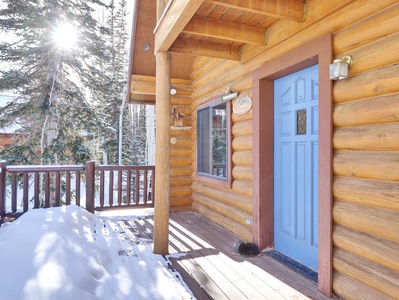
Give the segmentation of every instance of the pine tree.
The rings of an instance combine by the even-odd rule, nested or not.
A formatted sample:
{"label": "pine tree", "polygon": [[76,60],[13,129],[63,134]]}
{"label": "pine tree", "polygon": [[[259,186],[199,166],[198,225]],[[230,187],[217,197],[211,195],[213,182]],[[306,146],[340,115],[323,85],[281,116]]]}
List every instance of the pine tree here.
{"label": "pine tree", "polygon": [[[46,164],[63,163],[82,163],[96,156],[91,140],[96,133],[103,131],[106,125],[96,111],[94,101],[89,102],[90,96],[108,87],[100,84],[107,81],[100,64],[108,59],[102,38],[107,30],[104,26],[100,26],[94,16],[95,10],[106,4],[99,0],[3,0],[0,10],[0,48],[0,92],[11,91],[18,97],[0,111],[0,127],[17,126],[21,142],[16,146],[3,150],[0,154],[1,159],[6,159],[9,164],[29,164],[41,162]],[[75,30],[77,35],[76,45],[72,48],[58,43],[61,34],[64,38],[71,30]],[[57,34],[57,30],[69,26],[70,30]]]}
{"label": "pine tree", "polygon": [[121,0],[116,2],[112,0],[106,22],[107,32],[103,35],[106,42],[106,50],[110,59],[106,64],[103,64],[103,70],[108,76],[103,84],[107,86],[107,89],[103,91],[99,90],[95,93],[95,97],[100,101],[99,110],[101,115],[106,124],[106,128],[99,137],[101,144],[101,149],[105,152],[106,160],[109,164],[118,164],[119,128],[121,110],[122,108],[123,124],[123,128],[126,124],[126,115],[128,108],[125,106],[121,108],[122,103],[126,97],[128,57],[127,44],[129,38],[126,26],[127,22],[127,4],[126,0]]}
{"label": "pine tree", "polygon": [[126,114],[126,117],[124,122],[125,126],[123,127],[124,131],[123,140],[124,162],[125,164],[134,165],[146,165],[149,163],[146,159],[146,143],[147,139],[146,132],[147,121],[146,114],[146,106],[137,104],[138,105],[129,105],[129,110]]}

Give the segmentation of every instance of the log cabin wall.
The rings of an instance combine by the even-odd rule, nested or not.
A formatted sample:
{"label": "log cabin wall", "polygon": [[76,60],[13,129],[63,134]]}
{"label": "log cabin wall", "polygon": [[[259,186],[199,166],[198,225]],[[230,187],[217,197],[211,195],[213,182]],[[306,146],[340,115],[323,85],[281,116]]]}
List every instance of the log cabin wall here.
{"label": "log cabin wall", "polygon": [[[364,17],[334,33],[333,38],[335,56],[350,55],[354,58],[353,66],[349,69],[351,79],[335,82],[333,91],[334,107],[334,135],[333,139],[334,155],[333,168],[334,172],[333,193],[334,200],[333,213],[334,228],[333,233],[333,241],[334,245],[333,260],[334,271],[333,284],[334,291],[348,299],[374,299],[397,298],[399,294],[399,138],[399,55],[399,3],[388,6],[386,2],[379,4],[379,11],[372,12],[375,8],[371,7],[368,15],[366,9],[358,8]],[[369,0],[370,6],[377,3]]]}
{"label": "log cabin wall", "polygon": [[[243,239],[247,241],[252,241],[252,227],[247,224],[246,220],[252,220],[252,117],[252,112],[239,116],[232,115],[232,184],[231,188],[221,187],[215,184],[199,181],[195,181],[192,186],[193,192],[192,198],[193,200],[192,209],[204,215],[220,225],[235,233]],[[193,172],[192,177],[194,181],[197,176],[196,153],[196,108],[200,105],[222,94],[217,95],[208,92],[208,88],[201,96],[196,92],[207,86],[211,89],[210,83],[217,81],[219,76],[234,67],[240,67],[239,62],[234,62],[216,59],[199,59],[194,65],[195,69],[192,74],[193,78],[193,88],[195,91],[192,107],[194,111],[193,116],[193,136],[194,140],[192,156],[193,156]],[[247,76],[246,82],[238,88],[238,86],[234,84],[234,90],[242,91],[239,96],[251,95],[251,77]],[[234,105],[236,100],[232,100]],[[247,88],[243,88],[245,84]]]}
{"label": "log cabin wall", "polygon": [[[192,150],[191,146],[192,144],[191,131],[192,119],[191,96],[192,90],[191,83],[186,80],[175,81],[175,79],[172,84],[176,91],[176,95],[171,95],[171,141],[175,142],[170,144],[170,210],[175,211],[190,210],[192,202],[191,196],[192,192],[191,186],[192,182],[191,178],[192,168],[192,156],[191,158]],[[181,126],[174,126],[172,113],[179,113],[184,115]]]}
{"label": "log cabin wall", "polygon": [[354,60],[349,72],[351,78],[335,82],[333,90],[334,112],[333,116],[334,128],[333,141],[334,153],[333,168],[334,172],[333,187],[333,291],[346,299],[388,299],[397,298],[399,293],[399,113],[399,4],[396,0],[386,1],[330,1],[308,0],[306,4],[307,17],[303,23],[280,20],[268,28],[268,41],[265,47],[245,45],[242,50],[241,62],[204,58],[197,59],[192,76],[194,89],[192,107],[193,111],[192,184],[192,208],[247,241],[252,241],[252,227],[246,223],[252,216],[252,112],[239,116],[232,115],[232,173],[233,179],[231,189],[196,180],[196,120],[195,109],[200,105],[222,94],[226,86],[240,92],[239,98],[252,94],[251,72],[258,67],[330,31],[333,36],[334,58],[344,55],[351,55]]}

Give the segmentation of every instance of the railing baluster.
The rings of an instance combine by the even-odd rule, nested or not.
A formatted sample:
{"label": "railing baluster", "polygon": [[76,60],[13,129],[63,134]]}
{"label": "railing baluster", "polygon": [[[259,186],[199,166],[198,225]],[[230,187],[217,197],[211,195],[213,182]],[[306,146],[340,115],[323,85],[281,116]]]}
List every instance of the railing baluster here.
{"label": "railing baluster", "polygon": [[104,189],[105,191],[104,187],[105,179],[104,172],[102,169],[100,172],[100,207],[104,207]]}
{"label": "railing baluster", "polygon": [[130,205],[131,197],[131,171],[129,170],[127,170],[127,174],[126,187],[126,205]]}
{"label": "railing baluster", "polygon": [[11,197],[11,203],[12,211],[14,214],[17,210],[17,184],[18,186],[17,177],[17,173],[13,173],[12,176],[12,180]]}
{"label": "railing baluster", "polygon": [[151,199],[154,206],[155,200],[155,185],[154,187],[155,183],[155,167],[152,171],[152,175],[151,179],[152,177],[151,186],[151,193],[152,191]]}
{"label": "railing baluster", "polygon": [[68,170],[66,173],[65,181],[66,179],[66,205],[70,205],[71,199],[71,174]]}
{"label": "railing baluster", "polygon": [[140,179],[140,175],[139,170],[136,170],[135,173],[135,202],[137,206],[139,203],[139,193]]}
{"label": "railing baluster", "polygon": [[118,194],[117,192],[118,198],[118,205],[121,206],[122,204],[122,189],[123,183],[122,172],[120,169],[118,172]]}
{"label": "railing baluster", "polygon": [[29,180],[28,173],[23,173],[23,212],[29,211],[28,210],[28,201],[29,193],[28,189],[29,185]]}
{"label": "railing baluster", "polygon": [[40,174],[37,172],[35,172],[34,175],[34,208],[39,208],[40,206]]}
{"label": "railing baluster", "polygon": [[92,213],[94,213],[95,203],[94,205],[95,191],[95,161],[90,161],[86,163],[86,210]]}
{"label": "railing baluster", "polygon": [[80,186],[81,182],[80,178],[81,176],[80,171],[76,171],[76,177],[75,181],[76,185],[76,203],[74,203],[78,206],[80,206],[80,188],[81,190]]}
{"label": "railing baluster", "polygon": [[50,206],[50,174],[51,173],[47,172],[45,174],[45,186],[44,184],[45,192],[45,203],[44,207],[47,208],[51,207]]}
{"label": "railing baluster", "polygon": [[112,170],[110,170],[109,173],[109,206],[112,207],[113,205],[113,190],[114,174]]}
{"label": "railing baluster", "polygon": [[147,176],[147,170],[144,170],[144,176],[143,191],[143,200],[144,204],[147,204],[147,180],[148,182],[147,178],[148,174]]}
{"label": "railing baluster", "polygon": [[4,218],[6,213],[6,170],[7,166],[6,165],[6,161],[0,161],[0,224],[4,222]]}
{"label": "railing baluster", "polygon": [[55,191],[55,206],[58,207],[61,205],[61,183],[60,172],[56,172],[56,176]]}

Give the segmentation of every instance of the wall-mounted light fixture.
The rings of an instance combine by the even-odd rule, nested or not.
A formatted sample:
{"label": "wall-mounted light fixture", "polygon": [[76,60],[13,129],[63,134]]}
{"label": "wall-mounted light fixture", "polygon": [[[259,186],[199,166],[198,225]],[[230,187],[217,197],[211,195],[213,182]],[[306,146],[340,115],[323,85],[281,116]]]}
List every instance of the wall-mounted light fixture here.
{"label": "wall-mounted light fixture", "polygon": [[170,90],[171,95],[175,95],[177,93],[176,89],[172,86],[171,85]]}
{"label": "wall-mounted light fixture", "polygon": [[220,98],[220,102],[225,102],[233,99],[238,97],[238,92],[232,92],[231,88],[229,87],[227,87],[225,91],[224,96],[223,94]]}
{"label": "wall-mounted light fixture", "polygon": [[238,97],[238,92],[234,92],[226,95],[221,96],[220,99],[221,102],[225,102],[233,99]]}
{"label": "wall-mounted light fixture", "polygon": [[336,59],[334,60],[332,64],[330,64],[330,79],[333,80],[339,80],[344,79],[348,77],[348,70],[352,63],[352,57],[350,56],[343,56],[342,58]]}

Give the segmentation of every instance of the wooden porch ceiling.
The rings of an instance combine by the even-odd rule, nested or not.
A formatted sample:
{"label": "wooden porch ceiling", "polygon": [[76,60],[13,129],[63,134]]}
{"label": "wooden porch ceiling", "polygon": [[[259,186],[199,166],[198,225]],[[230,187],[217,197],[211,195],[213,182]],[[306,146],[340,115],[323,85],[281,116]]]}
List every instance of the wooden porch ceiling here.
{"label": "wooden porch ceiling", "polygon": [[[230,53],[237,52],[236,56],[229,59],[239,59],[239,48],[244,44],[251,44],[264,45],[267,41],[267,27],[279,19],[287,19],[300,22],[303,17],[304,5],[303,0],[266,0],[262,1],[240,0],[175,0],[170,2],[155,30],[155,51],[169,51],[179,53],[193,53],[197,55],[224,58],[229,57]],[[181,50],[182,40],[185,40],[185,50]],[[230,46],[230,50],[224,49],[226,45]]]}
{"label": "wooden porch ceiling", "polygon": [[[167,4],[161,19],[156,23],[156,0],[137,0],[136,15],[132,42],[131,57],[131,75],[155,77],[155,58],[154,53],[161,51],[168,51],[172,53],[172,60],[171,73],[172,79],[178,79],[189,80],[195,59],[202,56],[239,61],[241,56],[242,47],[247,44],[256,45],[267,45],[267,28],[272,24],[280,19],[287,19],[299,23],[304,17],[304,0],[265,0],[261,1],[237,0],[170,0]],[[144,101],[155,101],[154,95],[146,93],[145,88],[155,89],[155,85],[150,88],[148,83],[137,84],[137,76],[131,87],[131,100]]]}

